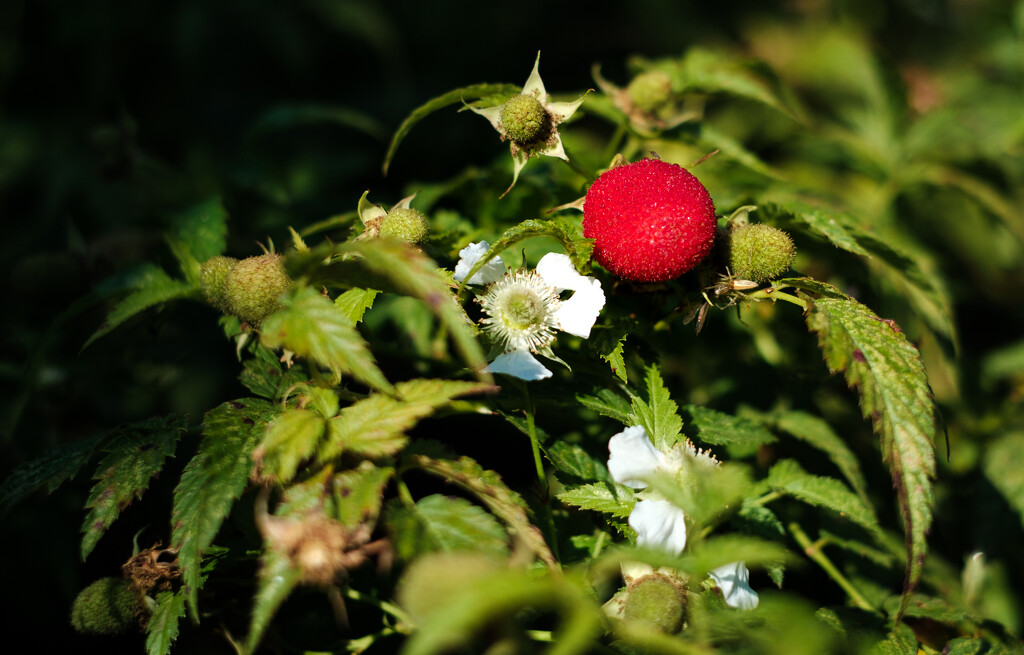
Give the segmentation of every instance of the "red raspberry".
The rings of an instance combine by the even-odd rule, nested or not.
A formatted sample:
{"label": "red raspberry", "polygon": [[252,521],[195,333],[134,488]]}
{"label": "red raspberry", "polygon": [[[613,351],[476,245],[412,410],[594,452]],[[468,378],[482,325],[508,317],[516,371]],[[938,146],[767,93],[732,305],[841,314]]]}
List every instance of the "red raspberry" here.
{"label": "red raspberry", "polygon": [[680,166],[654,159],[646,159],[610,169],[598,177],[587,192],[584,203],[583,235],[595,239],[594,257],[605,268],[624,279],[642,282],[655,282],[671,280],[694,268],[712,249],[717,226],[713,202],[705,187],[691,174]]}

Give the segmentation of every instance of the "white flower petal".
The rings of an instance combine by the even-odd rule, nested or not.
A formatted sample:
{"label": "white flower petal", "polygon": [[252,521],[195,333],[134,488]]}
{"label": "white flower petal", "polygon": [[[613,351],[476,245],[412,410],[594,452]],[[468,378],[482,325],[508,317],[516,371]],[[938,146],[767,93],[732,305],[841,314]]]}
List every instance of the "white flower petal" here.
{"label": "white flower petal", "polygon": [[392,211],[402,208],[407,209],[411,208],[411,202],[415,197],[419,193],[417,192],[400,200],[398,203],[393,206]]}
{"label": "white flower petal", "polygon": [[606,299],[599,280],[578,274],[568,255],[557,253],[549,253],[540,260],[536,269],[545,282],[553,286],[558,290],[573,290],[574,294],[562,303],[555,315],[561,330],[583,338],[588,338]]}
{"label": "white flower petal", "polygon": [[[486,253],[490,247],[488,241],[474,242],[460,250],[460,258],[454,270],[453,278],[459,282],[463,281],[473,267]],[[505,275],[505,266],[500,257],[494,257],[467,281],[467,284],[486,284],[498,281]]]}
{"label": "white flower petal", "polygon": [[569,102],[556,102],[548,103],[546,107],[549,113],[556,117],[556,123],[559,123],[571,117],[580,107],[588,95],[589,91],[575,101]]}
{"label": "white flower petal", "polygon": [[628,523],[637,533],[637,545],[663,549],[673,554],[680,554],[686,545],[686,528],[684,511],[665,500],[642,500],[637,502],[628,519]]}
{"label": "white flower petal", "polygon": [[500,116],[503,105],[494,106],[485,108],[476,108],[470,105],[466,104],[464,105],[473,112],[486,118],[491,124],[494,129],[501,132]]}
{"label": "white flower petal", "polygon": [[642,426],[632,426],[613,436],[608,443],[609,452],[608,469],[615,482],[640,490],[648,485],[640,479],[654,473],[662,464],[662,454],[655,449]]}
{"label": "white flower petal", "polygon": [[536,268],[537,273],[550,285],[555,287],[558,291],[567,290],[575,290],[581,288],[589,278],[578,273],[573,265],[569,256],[561,253],[548,253],[541,258]]}
{"label": "white flower petal", "polygon": [[534,381],[551,377],[552,373],[545,367],[527,350],[514,350],[498,356],[485,370],[494,373],[501,373],[528,381]]}
{"label": "white flower petal", "polygon": [[748,585],[749,571],[743,562],[735,562],[714,569],[709,574],[715,581],[722,593],[725,601],[729,606],[747,610],[756,608],[759,601],[758,594]]}
{"label": "white flower petal", "polygon": [[539,67],[540,53],[539,51],[531,74],[524,86],[521,93],[524,95],[530,94],[534,94],[539,102],[543,105],[546,103],[547,96],[545,88],[539,74]]}

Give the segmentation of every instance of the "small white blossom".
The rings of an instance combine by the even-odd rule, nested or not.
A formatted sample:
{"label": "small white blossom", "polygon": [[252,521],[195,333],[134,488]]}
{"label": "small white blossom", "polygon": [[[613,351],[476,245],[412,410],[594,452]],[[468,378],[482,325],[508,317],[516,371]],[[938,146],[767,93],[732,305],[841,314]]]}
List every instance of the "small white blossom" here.
{"label": "small white blossom", "polygon": [[748,585],[749,571],[743,562],[734,562],[715,569],[708,574],[714,579],[723,596],[725,601],[729,606],[746,610],[757,608],[759,600],[757,593]]}
{"label": "small white blossom", "polygon": [[[559,330],[587,339],[606,298],[599,281],[577,273],[568,256],[551,252],[543,257],[534,271],[506,271],[503,263],[496,257],[487,262],[480,270],[467,280],[466,284],[490,284],[479,300],[485,316],[481,321],[484,329],[503,352],[490,363],[488,370],[532,381],[548,378],[553,374],[534,357],[535,353],[556,359],[549,348]],[[455,268],[454,279],[462,282],[490,247],[485,240],[468,246],[460,251],[460,259]],[[560,299],[559,292],[573,290],[573,295],[564,301]]]}

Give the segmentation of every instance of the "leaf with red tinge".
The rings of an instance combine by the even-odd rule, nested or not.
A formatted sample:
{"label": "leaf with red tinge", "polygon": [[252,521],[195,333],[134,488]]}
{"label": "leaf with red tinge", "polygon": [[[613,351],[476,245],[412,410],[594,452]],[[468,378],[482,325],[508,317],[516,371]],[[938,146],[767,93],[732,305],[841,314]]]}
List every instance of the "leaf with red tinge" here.
{"label": "leaf with red tinge", "polygon": [[937,430],[934,401],[919,351],[894,323],[880,318],[863,305],[850,298],[817,298],[812,304],[806,318],[809,328],[817,334],[826,364],[832,372],[842,372],[849,386],[859,392],[862,414],[871,420],[874,430],[880,437],[882,454],[892,476],[904,525],[907,561],[902,601],[896,617],[902,615],[906,601],[920,579],[927,550],[926,537],[931,524],[934,501],[932,483],[935,473],[935,458],[933,440]]}

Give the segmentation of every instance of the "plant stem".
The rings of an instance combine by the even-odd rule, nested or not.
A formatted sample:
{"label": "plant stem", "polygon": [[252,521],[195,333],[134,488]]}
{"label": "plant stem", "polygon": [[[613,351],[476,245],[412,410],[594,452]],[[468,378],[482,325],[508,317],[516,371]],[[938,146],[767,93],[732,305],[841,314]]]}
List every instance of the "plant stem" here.
{"label": "plant stem", "polygon": [[556,561],[560,560],[558,548],[556,531],[553,517],[550,507],[550,490],[541,455],[539,442],[536,431],[534,406],[527,382],[523,386],[526,405],[527,432],[530,440],[536,472],[541,493],[541,510],[546,526],[546,537],[553,556]]}
{"label": "plant stem", "polygon": [[407,614],[399,607],[391,603],[360,592],[350,587],[346,587],[345,592],[345,596],[353,600],[370,604],[387,613],[394,617],[400,624],[394,628],[400,632],[406,632],[413,623]]}
{"label": "plant stem", "polygon": [[753,300],[760,300],[769,299],[774,301],[779,300],[784,300],[800,307],[806,312],[809,307],[806,301],[793,295],[781,291],[772,287],[768,287],[763,289],[747,294],[747,298]]}
{"label": "plant stem", "polygon": [[848,595],[857,607],[869,611],[876,610],[840,571],[823,552],[823,548],[826,542],[822,540],[812,543],[807,535],[797,523],[793,522],[788,525],[789,531],[797,542],[803,549],[806,555],[819,565]]}

